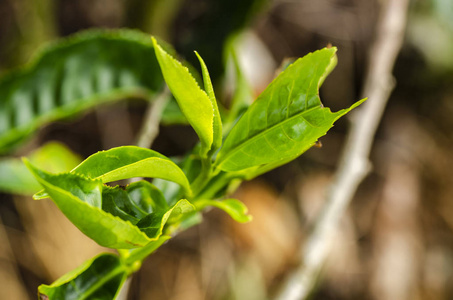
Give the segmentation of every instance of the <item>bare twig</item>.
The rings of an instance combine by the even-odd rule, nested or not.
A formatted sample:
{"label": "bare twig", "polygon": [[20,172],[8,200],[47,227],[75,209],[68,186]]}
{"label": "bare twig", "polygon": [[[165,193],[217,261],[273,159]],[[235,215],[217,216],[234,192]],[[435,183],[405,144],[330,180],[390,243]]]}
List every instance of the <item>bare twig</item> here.
{"label": "bare twig", "polygon": [[159,132],[159,125],[161,120],[161,116],[164,109],[166,105],[169,100],[169,89],[165,88],[148,107],[147,112],[146,110],[145,118],[142,124],[142,127],[138,135],[136,145],[140,147],[150,148],[154,140],[157,136]]}
{"label": "bare twig", "polygon": [[[151,148],[151,146],[157,136],[159,132],[159,126],[161,119],[163,111],[170,98],[169,99],[170,91],[166,86],[163,91],[150,103],[145,114],[144,119],[142,123],[142,127],[138,135],[136,145],[140,147]],[[116,300],[126,300],[128,296],[131,284],[132,276],[130,276],[125,282],[117,296]]]}
{"label": "bare twig", "polygon": [[381,18],[377,28],[377,38],[371,51],[370,62],[363,92],[370,99],[355,114],[341,161],[325,205],[322,212],[314,225],[313,230],[301,253],[301,266],[288,277],[276,299],[287,300],[306,299],[312,290],[313,286],[331,247],[332,238],[339,223],[358,186],[370,170],[370,163],[368,158],[376,130],[391,92],[394,86],[394,80],[392,76],[392,70],[403,41],[409,0],[388,0],[383,3]]}

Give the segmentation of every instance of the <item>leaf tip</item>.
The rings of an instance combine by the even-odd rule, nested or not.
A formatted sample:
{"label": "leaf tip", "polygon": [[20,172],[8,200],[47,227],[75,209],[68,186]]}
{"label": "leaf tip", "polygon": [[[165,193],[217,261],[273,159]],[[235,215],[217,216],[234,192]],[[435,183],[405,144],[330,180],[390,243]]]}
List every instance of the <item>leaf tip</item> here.
{"label": "leaf tip", "polygon": [[38,169],[37,167],[33,165],[27,157],[21,157],[22,161],[29,171],[36,177],[36,176]]}

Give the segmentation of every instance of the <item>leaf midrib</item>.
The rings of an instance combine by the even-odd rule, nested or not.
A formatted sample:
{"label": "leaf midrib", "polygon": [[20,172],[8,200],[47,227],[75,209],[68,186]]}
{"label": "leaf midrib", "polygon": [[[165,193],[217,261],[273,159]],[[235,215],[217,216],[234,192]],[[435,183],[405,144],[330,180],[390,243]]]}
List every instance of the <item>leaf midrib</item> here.
{"label": "leaf midrib", "polygon": [[46,180],[45,180],[39,176],[38,176],[37,180],[41,183],[43,181],[54,188],[57,191],[66,195],[69,197],[73,198],[79,202],[83,205],[85,205],[91,208],[91,209],[98,210],[101,214],[105,214],[104,216],[109,217],[107,218],[112,218],[116,221],[120,222],[121,223],[128,223],[126,224],[131,226],[129,227],[134,227],[133,231],[134,229],[140,235],[144,238],[149,241],[151,241],[151,240],[146,234],[139,230],[139,228],[135,226],[130,222],[124,220],[105,211],[98,207],[93,206],[83,201],[66,190],[54,185]]}
{"label": "leaf midrib", "polygon": [[145,161],[149,161],[156,160],[166,162],[173,166],[171,167],[177,167],[173,169],[178,171],[176,172],[180,173],[182,179],[183,179],[184,183],[176,182],[174,182],[182,186],[188,192],[190,192],[190,186],[188,181],[183,171],[175,164],[169,159],[165,158],[157,157],[150,157],[135,162],[130,164],[125,165],[119,168],[117,168],[104,174],[97,177],[94,179],[101,179],[103,183],[104,181],[104,177],[106,177],[110,174],[116,172],[120,172],[121,169],[124,169],[134,167]]}
{"label": "leaf midrib", "polygon": [[[227,155],[225,155],[223,159],[220,161],[215,163],[217,168],[219,166],[224,162],[231,156],[238,151],[240,151],[237,149],[252,142],[255,140],[259,138],[267,132],[271,130],[272,130],[278,126],[282,126],[283,125],[287,122],[298,117],[302,117],[306,114],[310,112],[318,109],[322,109],[322,107],[320,106],[316,106],[304,111],[300,113],[297,113],[290,117],[285,119],[281,122],[279,122],[269,127],[268,127],[254,135],[252,137],[246,138],[244,142],[240,143],[236,146],[231,148]],[[304,118],[308,123],[314,127],[311,123],[310,123]]]}
{"label": "leaf midrib", "polygon": [[80,300],[83,300],[90,296],[100,287],[121,273],[126,273],[126,269],[122,266],[118,265],[114,270],[107,275],[106,276],[102,276],[100,280],[96,281],[96,283],[86,290],[81,296]]}

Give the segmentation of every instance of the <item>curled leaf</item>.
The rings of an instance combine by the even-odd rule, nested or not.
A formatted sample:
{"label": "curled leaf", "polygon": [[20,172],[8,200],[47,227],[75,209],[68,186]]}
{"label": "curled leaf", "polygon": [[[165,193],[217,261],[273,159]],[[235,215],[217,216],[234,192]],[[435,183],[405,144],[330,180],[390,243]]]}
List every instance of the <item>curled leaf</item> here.
{"label": "curled leaf", "polygon": [[251,221],[253,217],[248,214],[248,209],[245,204],[240,201],[236,199],[227,199],[218,201],[214,200],[209,200],[201,199],[203,200],[198,200],[194,203],[198,210],[201,210],[209,206],[213,206],[223,210],[227,213],[236,221],[241,223],[245,223]]}

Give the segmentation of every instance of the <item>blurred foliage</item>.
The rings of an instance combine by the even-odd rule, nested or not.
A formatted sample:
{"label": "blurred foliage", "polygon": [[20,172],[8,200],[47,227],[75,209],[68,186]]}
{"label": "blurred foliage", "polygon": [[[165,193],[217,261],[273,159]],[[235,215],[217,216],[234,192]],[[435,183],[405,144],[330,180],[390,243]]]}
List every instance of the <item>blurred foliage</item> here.
{"label": "blurred foliage", "polygon": [[[451,152],[453,145],[453,77],[451,71],[451,0],[419,0],[412,3],[407,40],[395,67],[396,86],[378,133],[372,156],[374,171],[360,188],[334,241],[335,250],[325,267],[325,275],[312,299],[409,299],[452,299],[453,258],[453,164]],[[179,236],[144,264],[142,269],[132,282],[132,299],[263,299],[270,296],[286,273],[295,264],[293,258],[322,202],[336,164],[346,129],[346,122],[338,122],[330,135],[322,139],[323,148],[309,150],[305,156],[288,166],[278,169],[239,189],[236,197],[244,200],[255,220],[249,224],[238,226],[214,210],[206,215],[208,221]],[[249,14],[253,5],[232,2],[232,12],[224,1],[178,0],[167,1],[62,0],[45,7],[51,9],[53,16],[39,20],[47,20],[54,36],[65,35],[90,27],[114,27],[127,26],[158,34],[178,46],[178,51],[195,60],[191,51],[196,48],[209,66],[219,64],[217,74],[222,74],[219,45],[209,46],[208,42],[217,40],[223,29],[202,29],[203,35],[194,29],[213,21],[221,20],[232,29],[234,11],[247,15],[244,25],[259,38],[278,63],[285,57],[299,56],[330,43],[339,48],[339,64],[321,89],[321,97],[334,108],[346,107],[360,93],[369,48],[373,40],[380,1],[345,0],[268,1],[255,13]],[[0,276],[1,280],[0,299],[35,299],[38,284],[53,280],[103,250],[80,236],[51,205],[26,199],[15,199],[1,193],[0,216],[4,225],[0,227]],[[19,150],[21,154],[29,153],[39,142],[57,138],[85,155],[104,147],[98,136],[101,126],[115,120],[102,121],[96,113],[88,113],[79,121],[53,124],[42,131],[39,139]],[[22,2],[22,13],[33,11],[31,1],[0,1],[0,71],[19,65],[28,58],[20,48],[25,36],[19,27],[30,34],[34,32],[27,21],[32,15],[19,19],[13,6]],[[195,135],[184,127],[161,127],[162,134],[155,141],[155,149],[178,155],[194,145]],[[118,115],[131,114],[131,126],[136,132],[144,111],[144,105],[130,101],[125,110],[117,106],[109,106]],[[266,62],[250,60],[255,70]],[[61,263],[50,267],[49,255]],[[202,50],[194,39],[207,44]],[[227,102],[231,95],[218,94]],[[218,13],[206,15],[209,10]],[[253,86],[255,94],[260,88]]]}

